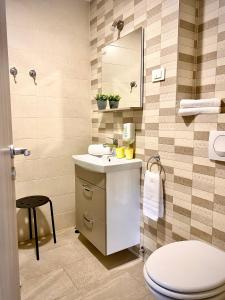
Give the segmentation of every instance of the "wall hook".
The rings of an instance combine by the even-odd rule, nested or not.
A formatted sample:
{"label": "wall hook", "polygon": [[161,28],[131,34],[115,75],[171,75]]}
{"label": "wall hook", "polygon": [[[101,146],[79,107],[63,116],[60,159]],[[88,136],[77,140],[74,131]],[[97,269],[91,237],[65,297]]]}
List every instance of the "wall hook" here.
{"label": "wall hook", "polygon": [[118,32],[118,36],[117,39],[121,38],[120,37],[120,34],[124,27],[124,21],[122,20],[117,20],[113,22],[112,27],[113,29],[117,28]]}
{"label": "wall hook", "polygon": [[37,74],[35,70],[30,70],[29,72],[29,76],[33,78],[35,86],[36,84],[37,86],[36,78]]}
{"label": "wall hook", "polygon": [[132,93],[132,89],[137,87],[137,85],[136,81],[131,81],[130,84],[130,93]]}
{"label": "wall hook", "polygon": [[11,69],[10,67],[10,74],[13,76],[14,80],[15,85],[17,83],[16,78],[16,77],[18,73],[18,69],[17,71],[16,67],[12,67]]}

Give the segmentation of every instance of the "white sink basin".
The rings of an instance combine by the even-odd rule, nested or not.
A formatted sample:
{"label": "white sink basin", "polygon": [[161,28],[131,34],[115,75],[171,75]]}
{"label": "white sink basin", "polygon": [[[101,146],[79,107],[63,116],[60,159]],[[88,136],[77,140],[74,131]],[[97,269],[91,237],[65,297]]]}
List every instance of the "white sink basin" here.
{"label": "white sink basin", "polygon": [[72,157],[74,161],[75,164],[85,168],[96,172],[105,173],[122,170],[134,169],[141,168],[142,161],[139,159],[126,160],[125,158],[121,159],[119,159],[115,157],[110,157],[106,156],[98,157],[87,154],[83,154],[85,155],[73,155]]}

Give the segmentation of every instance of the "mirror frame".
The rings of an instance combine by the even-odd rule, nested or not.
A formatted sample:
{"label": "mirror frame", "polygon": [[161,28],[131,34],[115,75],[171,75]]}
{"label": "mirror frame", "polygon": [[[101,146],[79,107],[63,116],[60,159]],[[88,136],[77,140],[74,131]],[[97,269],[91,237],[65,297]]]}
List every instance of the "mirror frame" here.
{"label": "mirror frame", "polygon": [[[141,44],[140,63],[140,106],[131,106],[127,107],[130,108],[143,109],[144,95],[144,28],[141,26],[121,37],[121,38],[114,41],[118,41],[123,38],[128,36],[131,33],[137,30],[140,30],[141,28]],[[102,53],[104,48],[114,42],[112,41],[112,42],[105,45],[104,46],[101,50],[101,90],[103,93],[102,88],[102,81],[103,83],[102,76],[102,64],[103,66]],[[125,110],[128,108],[124,107],[124,111]]]}

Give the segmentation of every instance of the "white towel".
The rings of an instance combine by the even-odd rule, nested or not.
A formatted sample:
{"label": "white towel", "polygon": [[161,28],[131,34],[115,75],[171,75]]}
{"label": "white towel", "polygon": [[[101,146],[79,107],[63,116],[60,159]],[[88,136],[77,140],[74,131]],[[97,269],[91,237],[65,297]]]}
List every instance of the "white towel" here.
{"label": "white towel", "polygon": [[91,155],[99,156],[106,155],[111,155],[112,153],[112,151],[110,147],[106,146],[106,147],[101,144],[91,144],[93,145],[89,145],[88,149],[88,153]]}
{"label": "white towel", "polygon": [[212,98],[208,99],[200,99],[196,100],[190,99],[182,99],[180,102],[180,108],[189,108],[206,107],[220,107],[221,105],[221,100],[220,100],[217,98]]}
{"label": "white towel", "polygon": [[179,115],[182,116],[186,116],[202,114],[213,114],[220,113],[221,111],[221,107],[197,107],[195,108],[180,108],[178,112]]}
{"label": "white towel", "polygon": [[164,213],[163,193],[161,176],[159,172],[155,173],[147,170],[145,174],[144,185],[143,209],[143,211],[144,215],[156,221],[157,221],[159,217],[163,217]]}

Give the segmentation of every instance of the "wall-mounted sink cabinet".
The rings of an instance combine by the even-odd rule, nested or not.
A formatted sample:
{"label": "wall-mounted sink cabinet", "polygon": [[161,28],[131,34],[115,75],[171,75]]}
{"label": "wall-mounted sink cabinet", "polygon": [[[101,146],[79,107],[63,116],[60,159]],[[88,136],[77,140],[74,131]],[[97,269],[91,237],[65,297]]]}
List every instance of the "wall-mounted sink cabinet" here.
{"label": "wall-mounted sink cabinet", "polygon": [[[109,161],[99,158],[93,157],[89,155],[85,155],[89,162],[85,166],[83,162],[84,155],[73,156],[75,164],[76,203],[76,227],[91,243],[105,255],[109,255],[124,249],[131,247],[140,243],[140,176],[141,160],[137,159],[129,161],[122,159],[111,158],[114,161]],[[96,166],[96,158],[100,166],[99,170]],[[93,158],[93,167],[90,162]]]}

